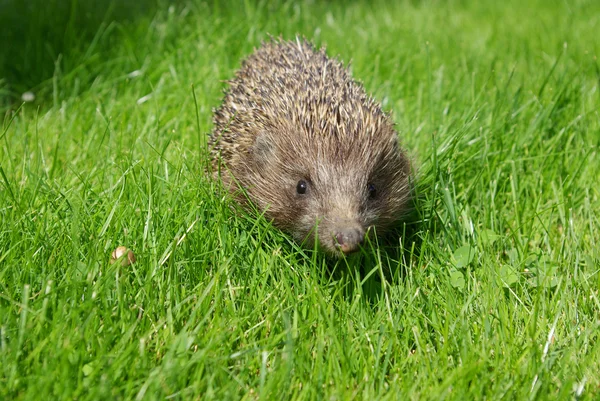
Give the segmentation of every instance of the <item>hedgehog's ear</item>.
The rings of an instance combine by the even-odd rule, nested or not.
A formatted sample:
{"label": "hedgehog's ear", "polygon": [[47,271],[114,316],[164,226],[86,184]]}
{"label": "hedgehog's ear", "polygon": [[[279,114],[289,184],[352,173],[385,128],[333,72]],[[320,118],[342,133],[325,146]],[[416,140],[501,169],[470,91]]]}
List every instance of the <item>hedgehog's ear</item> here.
{"label": "hedgehog's ear", "polygon": [[254,160],[257,165],[262,165],[267,163],[274,157],[275,153],[274,145],[273,140],[267,132],[262,132],[257,135],[252,151]]}

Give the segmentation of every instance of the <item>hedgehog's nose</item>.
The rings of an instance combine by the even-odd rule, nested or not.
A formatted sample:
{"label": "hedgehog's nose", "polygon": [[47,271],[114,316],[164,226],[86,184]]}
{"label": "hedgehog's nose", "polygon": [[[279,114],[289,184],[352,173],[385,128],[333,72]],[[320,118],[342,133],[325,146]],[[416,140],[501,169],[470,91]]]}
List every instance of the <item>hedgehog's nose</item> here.
{"label": "hedgehog's nose", "polygon": [[357,228],[346,228],[336,231],[335,238],[337,242],[338,247],[343,253],[348,254],[358,250],[359,246],[364,240],[364,230]]}

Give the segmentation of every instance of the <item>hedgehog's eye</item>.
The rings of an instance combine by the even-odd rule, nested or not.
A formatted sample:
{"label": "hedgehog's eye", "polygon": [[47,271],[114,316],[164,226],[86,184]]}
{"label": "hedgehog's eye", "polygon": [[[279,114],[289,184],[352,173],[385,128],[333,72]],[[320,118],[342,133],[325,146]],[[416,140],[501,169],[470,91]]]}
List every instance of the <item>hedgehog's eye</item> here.
{"label": "hedgehog's eye", "polygon": [[374,184],[370,183],[367,185],[368,195],[370,199],[374,199],[376,196],[377,192],[375,187]]}
{"label": "hedgehog's eye", "polygon": [[307,181],[301,180],[297,183],[297,185],[296,189],[298,194],[305,194],[308,186],[306,182]]}

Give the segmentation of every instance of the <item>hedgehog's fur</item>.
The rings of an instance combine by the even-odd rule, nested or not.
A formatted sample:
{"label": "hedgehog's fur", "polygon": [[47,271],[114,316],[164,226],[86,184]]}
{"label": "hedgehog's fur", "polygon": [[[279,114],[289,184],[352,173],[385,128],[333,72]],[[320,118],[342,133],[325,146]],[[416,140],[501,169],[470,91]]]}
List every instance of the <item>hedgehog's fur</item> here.
{"label": "hedgehog's fur", "polygon": [[[292,42],[274,40],[266,43],[247,58],[226,91],[222,105],[214,112],[214,128],[210,141],[214,171],[219,172],[226,187],[239,194],[238,187],[244,188],[249,198],[275,225],[312,248],[316,235],[319,245],[329,253],[339,255],[356,250],[371,227],[379,234],[387,232],[405,213],[410,196],[410,163],[399,145],[393,123],[380,107],[350,75],[349,71],[337,60],[328,58],[323,49],[317,50],[308,42],[298,39]],[[299,193],[300,180],[305,182],[306,193]]]}

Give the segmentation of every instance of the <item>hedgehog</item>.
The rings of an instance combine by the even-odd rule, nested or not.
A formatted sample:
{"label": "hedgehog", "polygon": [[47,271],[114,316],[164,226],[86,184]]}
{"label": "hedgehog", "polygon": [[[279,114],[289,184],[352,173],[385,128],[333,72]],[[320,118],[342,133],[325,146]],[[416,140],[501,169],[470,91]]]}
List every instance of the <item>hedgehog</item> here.
{"label": "hedgehog", "polygon": [[290,234],[307,248],[316,248],[337,257],[359,250],[367,237],[388,235],[406,214],[411,196],[411,162],[400,145],[394,123],[381,107],[351,75],[349,69],[336,58],[328,58],[324,48],[319,49],[304,39],[297,38],[294,42],[275,39],[265,42],[246,59],[225,90],[223,102],[214,112],[214,127],[209,140],[214,174],[243,206],[258,208],[276,227]]}

